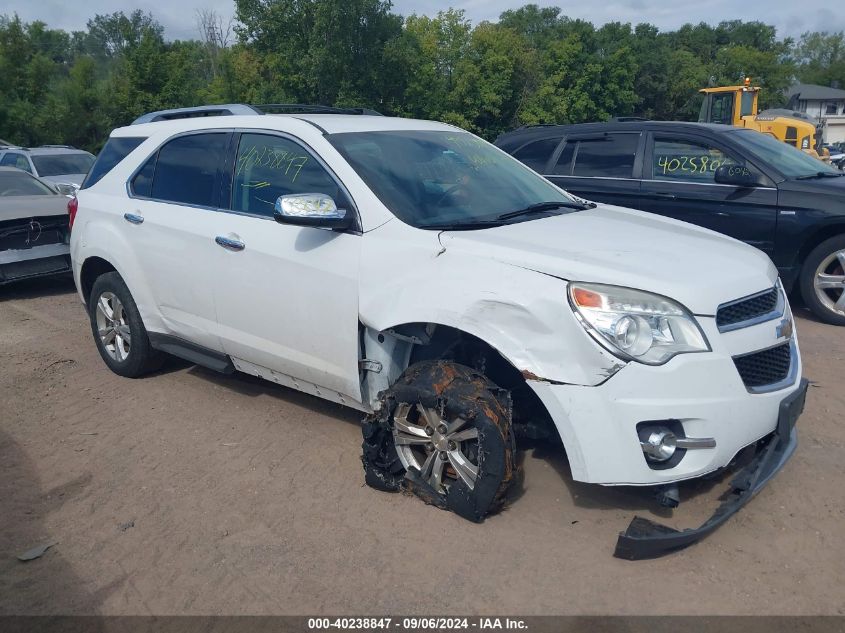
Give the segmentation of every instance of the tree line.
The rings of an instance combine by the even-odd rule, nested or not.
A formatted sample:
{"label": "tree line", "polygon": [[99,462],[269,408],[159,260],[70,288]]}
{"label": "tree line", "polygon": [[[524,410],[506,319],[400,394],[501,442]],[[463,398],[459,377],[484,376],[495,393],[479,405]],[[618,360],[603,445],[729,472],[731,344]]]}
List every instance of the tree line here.
{"label": "tree line", "polygon": [[689,120],[698,116],[698,88],[739,83],[746,74],[763,87],[762,106],[784,105],[787,86],[795,81],[845,86],[845,36],[841,33],[806,33],[799,38],[779,37],[775,28],[761,22],[725,21],[717,25],[687,24],[674,31],[662,31],[650,24],[609,23],[599,26],[563,15],[559,8],[542,8],[532,4],[503,12],[497,21],[471,24],[462,11],[450,9],[434,15],[399,16],[388,0],[235,0],[235,21],[229,24],[212,11],[197,12],[197,38],[171,41],[153,15],[140,11],[93,16],[84,31],[65,32],[38,21],[25,23],[16,15],[0,16],[0,138],[24,145],[64,143],[95,151],[101,147],[112,128],[127,124],[146,111],[211,103],[308,103],[343,106],[366,106],[387,114],[451,122],[490,139],[521,124],[593,122],[615,116],[637,115],[655,119]]}

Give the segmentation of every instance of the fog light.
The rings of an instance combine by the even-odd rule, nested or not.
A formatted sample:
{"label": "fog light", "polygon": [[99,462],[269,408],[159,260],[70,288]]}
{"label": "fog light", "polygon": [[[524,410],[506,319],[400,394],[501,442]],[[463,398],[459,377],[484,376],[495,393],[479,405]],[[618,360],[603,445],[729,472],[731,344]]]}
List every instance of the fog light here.
{"label": "fog light", "polygon": [[641,442],[642,449],[647,459],[654,462],[664,462],[670,460],[675,453],[677,446],[677,439],[675,434],[668,430],[653,431],[648,437],[647,441]]}

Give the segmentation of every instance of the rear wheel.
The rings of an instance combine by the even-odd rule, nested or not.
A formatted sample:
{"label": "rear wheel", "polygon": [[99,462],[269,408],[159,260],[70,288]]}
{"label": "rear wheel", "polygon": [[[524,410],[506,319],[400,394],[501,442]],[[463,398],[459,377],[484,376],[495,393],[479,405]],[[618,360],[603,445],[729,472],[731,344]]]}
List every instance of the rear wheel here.
{"label": "rear wheel", "polygon": [[367,484],[378,489],[394,491],[402,489],[413,493],[432,505],[451,510],[468,519],[478,521],[501,508],[514,474],[514,439],[511,424],[510,393],[500,389],[482,374],[466,366],[444,361],[426,361],[410,366],[390,389],[381,394],[379,411],[364,421],[363,461]]}
{"label": "rear wheel", "polygon": [[845,235],[839,235],[823,242],[812,251],[803,264],[800,283],[802,296],[808,308],[824,322],[836,325],[845,325]]}
{"label": "rear wheel", "polygon": [[158,369],[162,363],[163,355],[151,347],[147,333],[134,300],[125,283],[118,273],[110,272],[98,277],[93,286],[88,303],[92,332],[99,352],[102,358],[112,371],[119,375],[134,378]]}

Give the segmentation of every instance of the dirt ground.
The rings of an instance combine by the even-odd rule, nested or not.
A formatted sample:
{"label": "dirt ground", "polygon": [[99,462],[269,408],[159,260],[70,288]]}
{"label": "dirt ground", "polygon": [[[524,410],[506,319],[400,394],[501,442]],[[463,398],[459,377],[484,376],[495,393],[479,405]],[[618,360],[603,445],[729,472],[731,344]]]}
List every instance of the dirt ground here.
{"label": "dirt ground", "polygon": [[[611,557],[616,537],[636,512],[651,517],[656,509],[647,495],[574,483],[560,454],[541,445],[521,452],[526,480],[507,510],[478,526],[405,496],[377,492],[364,486],[360,460],[359,413],[245,376],[224,377],[177,361],[145,380],[126,380],[110,373],[97,355],[83,310],[68,279],[39,281],[0,290],[0,613],[8,614],[609,614],[845,614],[845,386],[845,329],[820,324],[803,315],[797,320],[807,376],[814,381],[800,425],[800,447],[789,465],[743,511],[704,542],[659,560],[628,562]],[[697,525],[715,506],[722,485],[684,487],[682,507],[661,519],[677,528]],[[55,543],[41,558],[24,564],[15,557],[36,545]]]}

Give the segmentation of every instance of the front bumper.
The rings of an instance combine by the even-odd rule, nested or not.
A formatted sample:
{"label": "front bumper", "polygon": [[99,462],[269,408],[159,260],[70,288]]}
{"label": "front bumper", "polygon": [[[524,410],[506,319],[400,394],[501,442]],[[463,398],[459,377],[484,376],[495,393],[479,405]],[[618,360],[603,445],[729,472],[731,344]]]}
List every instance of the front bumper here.
{"label": "front bumper", "polygon": [[614,554],[618,558],[633,560],[651,558],[683,548],[707,536],[729,519],[754,497],[783,467],[793,454],[797,446],[797,435],[794,426],[804,407],[808,383],[805,379],[800,382],[799,388],[780,402],[777,426],[773,434],[758,450],[753,460],[732,479],[729,490],[721,504],[710,518],[698,528],[679,531],[653,522],[643,517],[635,516],[626,531],[619,536]]}
{"label": "front bumper", "polygon": [[[668,484],[699,477],[727,466],[741,450],[772,433],[777,423],[781,401],[798,390],[802,367],[797,341],[781,335],[777,320],[720,334],[713,318],[699,318],[713,349],[710,353],[681,354],[660,367],[631,362],[597,386],[554,384],[548,381],[530,380],[529,385],[544,405],[557,429],[565,447],[573,479],[587,483],[647,486]],[[671,468],[652,468],[644,457],[637,431],[639,423],[662,423],[668,421],[679,424],[687,438],[715,438],[716,447],[688,451]],[[751,393],[738,372],[733,358],[771,347],[792,340],[794,354],[789,380],[777,386],[777,390]]]}

